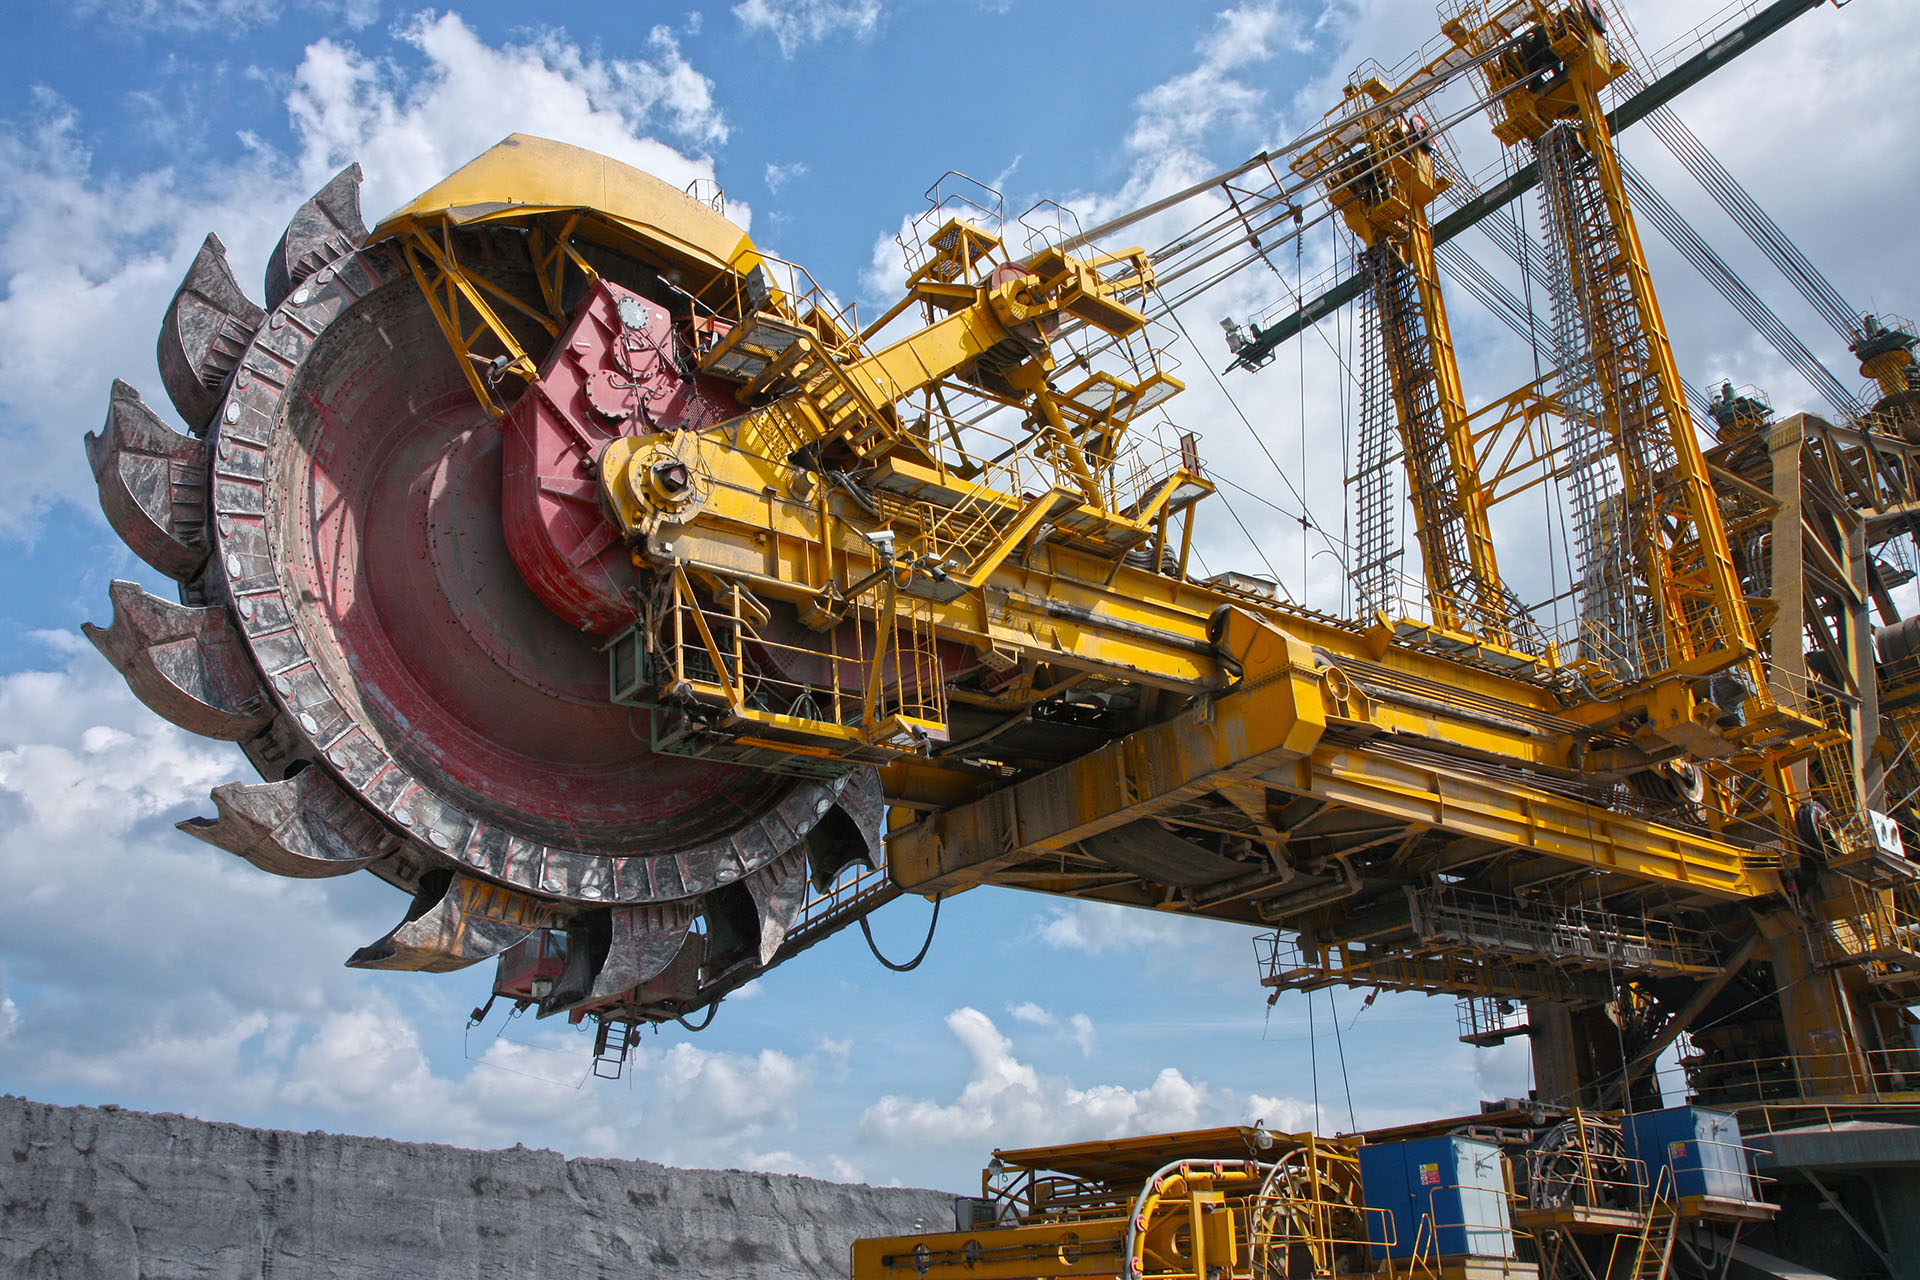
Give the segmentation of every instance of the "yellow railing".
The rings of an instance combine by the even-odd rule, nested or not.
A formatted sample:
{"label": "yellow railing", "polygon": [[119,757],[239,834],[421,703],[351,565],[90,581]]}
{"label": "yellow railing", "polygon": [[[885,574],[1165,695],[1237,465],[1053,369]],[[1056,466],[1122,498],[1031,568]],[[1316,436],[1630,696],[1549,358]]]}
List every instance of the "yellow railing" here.
{"label": "yellow railing", "polygon": [[684,574],[675,574],[660,628],[661,669],[653,674],[663,700],[701,702],[774,732],[824,740],[828,744],[891,742],[900,732],[943,730],[946,720],[945,681],[939,662],[931,607],[899,594],[887,583],[878,584],[877,601],[855,605],[846,620],[824,632],[784,639],[769,630],[773,615],[748,592],[735,586],[716,601],[705,600]]}
{"label": "yellow railing", "polygon": [[733,272],[722,273],[692,299],[698,308],[725,321],[734,323],[763,310],[811,330],[830,353],[843,360],[857,359],[865,354],[857,338],[860,331],[857,303],[841,304],[800,265],[762,254],[757,268],[743,275]]}
{"label": "yellow railing", "polygon": [[1826,1055],[1779,1055],[1728,1061],[1709,1061],[1698,1055],[1681,1056],[1681,1080],[1670,1080],[1671,1070],[1658,1073],[1673,1097],[1684,1093],[1703,1106],[1738,1109],[1744,1116],[1752,1108],[1792,1111],[1846,1109],[1879,1102],[1920,1110],[1920,1048],[1842,1052]]}

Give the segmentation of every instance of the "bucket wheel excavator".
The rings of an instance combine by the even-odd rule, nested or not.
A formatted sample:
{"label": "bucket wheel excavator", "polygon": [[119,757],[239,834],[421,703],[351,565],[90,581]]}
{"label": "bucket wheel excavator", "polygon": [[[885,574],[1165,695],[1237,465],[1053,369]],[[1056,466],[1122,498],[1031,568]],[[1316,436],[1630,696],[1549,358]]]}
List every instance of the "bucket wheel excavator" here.
{"label": "bucket wheel excavator", "polygon": [[[762,253],[714,204],[576,147],[514,135],[368,230],[350,167],[297,211],[252,302],[210,235],[165,316],[157,355],[179,432],[122,383],[87,448],[108,519],[139,556],[179,584],[177,602],[116,582],[111,625],[87,633],[148,706],[189,731],[239,743],[263,780],[222,785],[186,832],[286,877],[374,873],[410,896],[402,919],[349,964],[442,972],[501,956],[496,993],[598,1026],[616,1061],[640,1025],[684,1017],[905,891],[934,897],[988,884],[1264,926],[1263,983],[1276,992],[1342,985],[1454,995],[1476,1016],[1472,1043],[1528,1035],[1541,1099],[1602,1110],[1647,1101],[1654,1061],[1692,1027],[1692,1086],[1714,1100],[1751,1073],[1766,1102],[1910,1094],[1920,1072],[1910,1001],[1920,986],[1920,824],[1886,796],[1914,729],[1913,628],[1881,636],[1890,685],[1884,726],[1868,603],[1887,598],[1876,546],[1913,528],[1911,414],[1837,428],[1743,416],[1703,449],[1642,246],[1613,132],[1818,2],[1774,0],[1623,103],[1614,37],[1598,4],[1455,2],[1434,57],[1394,85],[1370,74],[1303,140],[1119,220],[1014,246],[978,203],[935,200],[898,304],[866,326],[797,267]],[[1159,411],[1180,390],[1155,322],[1222,268],[1301,233],[1303,201],[1352,230],[1372,319],[1363,446],[1405,471],[1422,578],[1349,564],[1368,616],[1330,617],[1246,576],[1194,571],[1195,508],[1214,492],[1195,441]],[[1437,273],[1466,199],[1443,134],[1480,117],[1541,189],[1559,379],[1470,410]],[[1191,1217],[1230,1201],[1275,1274],[1312,1267],[1287,1212],[1346,1213],[1274,1182],[1265,1148],[1178,1180]],[[1550,636],[1509,580],[1536,547],[1496,547],[1495,504],[1546,490],[1573,514],[1572,626]],[[1147,1239],[1127,1195],[1159,1165],[1089,1174],[1089,1152],[1047,1148],[1033,1167],[1098,1185],[1136,1276],[1190,1265],[1191,1222]],[[1160,252],[1095,247],[1196,195],[1220,207]],[[1863,358],[1901,407],[1912,335],[1895,324]],[[1229,338],[1248,369],[1312,316]],[[1362,526],[1387,554],[1393,500],[1363,483]],[[1059,1224],[1036,1202],[1030,1244],[1060,1254]],[[1427,119],[1443,91],[1476,95],[1469,109]]]}

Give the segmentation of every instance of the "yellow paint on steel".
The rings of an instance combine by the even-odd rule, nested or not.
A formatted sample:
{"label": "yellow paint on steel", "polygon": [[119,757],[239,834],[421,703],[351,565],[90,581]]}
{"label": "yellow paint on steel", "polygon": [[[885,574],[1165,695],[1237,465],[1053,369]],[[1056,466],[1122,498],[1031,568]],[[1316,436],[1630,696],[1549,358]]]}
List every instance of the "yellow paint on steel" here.
{"label": "yellow paint on steel", "polygon": [[371,232],[375,240],[442,221],[461,227],[496,221],[521,222],[543,214],[585,214],[587,220],[640,239],[674,264],[700,268],[707,274],[750,271],[760,258],[746,233],[708,205],[656,177],[611,158],[575,146],[527,134],[512,134],[382,220]]}
{"label": "yellow paint on steel", "polygon": [[1010,785],[973,803],[928,817],[892,836],[889,855],[891,872],[902,886],[925,894],[990,880],[992,872],[1041,851],[1063,849],[1085,837],[1126,824],[1172,802],[1226,785],[1237,776],[1261,773],[1297,759],[1314,748],[1327,727],[1320,676],[1310,647],[1243,611],[1228,608],[1216,628],[1217,643],[1242,674],[1236,689],[1162,724],[1147,727],[1044,774]]}
{"label": "yellow paint on steel", "polygon": [[1779,872],[1736,846],[1703,834],[1510,782],[1493,780],[1444,765],[1413,764],[1359,748],[1328,748],[1315,751],[1309,757],[1259,776],[1268,785],[1404,822],[1411,826],[1490,840],[1503,847],[1723,900],[1761,898],[1783,891]]}

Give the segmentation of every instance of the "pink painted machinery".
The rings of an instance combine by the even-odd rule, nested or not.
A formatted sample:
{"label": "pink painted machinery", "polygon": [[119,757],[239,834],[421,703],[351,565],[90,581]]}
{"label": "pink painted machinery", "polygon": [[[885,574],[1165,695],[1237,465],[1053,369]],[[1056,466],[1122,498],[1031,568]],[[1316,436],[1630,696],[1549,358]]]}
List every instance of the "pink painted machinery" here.
{"label": "pink painted machinery", "polygon": [[[178,586],[176,602],[116,581],[111,626],[85,630],[148,706],[187,730],[238,743],[263,777],[214,789],[215,816],[182,823],[187,832],[281,876],[326,877],[367,869],[411,895],[401,922],[349,958],[353,966],[445,971],[508,953],[499,992],[526,1005],[630,1025],[700,1011],[736,985],[894,896],[880,869],[883,804],[870,770],[842,767],[799,777],[656,748],[655,711],[609,699],[608,641],[644,614],[626,544],[597,498],[593,462],[609,440],[719,422],[739,412],[731,384],[695,373],[697,348],[718,336],[712,309],[692,306],[683,281],[749,282],[752,245],[716,211],[646,175],[559,144],[513,137],[368,234],[360,215],[358,166],[345,170],[296,213],[268,266],[264,307],[246,297],[217,238],[209,235],[166,315],[157,349],[164,387],[187,431],[175,431],[125,383],[115,383],[104,428],[86,440],[104,511],[132,550]],[[464,369],[447,339],[463,308],[442,269],[455,258],[486,263],[492,294],[477,299],[521,345],[512,383],[500,377],[511,357]],[[554,231],[490,221],[506,204],[475,194],[518,183],[548,192]]]}

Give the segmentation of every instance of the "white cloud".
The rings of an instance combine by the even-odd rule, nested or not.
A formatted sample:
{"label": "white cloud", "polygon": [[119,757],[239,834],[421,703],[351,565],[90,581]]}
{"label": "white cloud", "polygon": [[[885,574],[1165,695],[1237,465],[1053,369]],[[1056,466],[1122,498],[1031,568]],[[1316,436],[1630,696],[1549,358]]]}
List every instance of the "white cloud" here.
{"label": "white cloud", "polygon": [[800,160],[786,164],[776,164],[770,163],[765,167],[764,176],[765,183],[771,193],[778,195],[785,186],[794,179],[805,175],[808,171],[807,165]]}
{"label": "white cloud", "polygon": [[1078,901],[1048,907],[1038,918],[1035,925],[1039,939],[1052,948],[1098,954],[1112,950],[1148,949],[1199,942],[1219,927],[1215,923],[1107,903]]}
{"label": "white cloud", "polygon": [[[538,1141],[573,1153],[643,1155],[681,1165],[729,1162],[751,1168],[772,1134],[790,1145],[819,1069],[843,1074],[851,1045],[829,1041],[810,1054],[713,1052],[687,1043],[638,1046],[628,1072],[638,1087],[591,1078],[586,1039],[567,1030],[509,1022],[525,1039],[495,1038],[453,1070],[435,1067],[420,1028],[456,1026],[464,1002],[447,979],[360,973],[342,968],[343,957],[399,919],[404,896],[364,875],[320,883],[275,878],[171,830],[173,820],[204,809],[208,786],[248,772],[236,750],[174,730],[140,707],[99,656],[65,647],[63,666],[0,676],[0,881],[10,888],[0,899],[0,1074],[19,1088],[236,1119],[483,1146]],[[812,1153],[823,1176],[844,1174],[830,1149]]]}
{"label": "white cloud", "polygon": [[769,1048],[754,1055],[714,1054],[681,1040],[662,1052],[649,1052],[638,1065],[677,1112],[691,1118],[694,1127],[714,1132],[758,1132],[772,1124],[792,1123],[797,1106],[813,1082],[814,1068],[810,1060],[797,1059]]}
{"label": "white cloud", "polygon": [[747,32],[773,37],[785,58],[792,58],[801,47],[841,36],[859,43],[869,40],[877,30],[882,16],[882,0],[743,0],[732,9],[735,17]]}
{"label": "white cloud", "polygon": [[1137,116],[1126,140],[1128,148],[1139,156],[1162,158],[1199,144],[1208,130],[1228,121],[1246,125],[1255,121],[1265,102],[1265,91],[1236,74],[1272,58],[1278,44],[1291,35],[1293,21],[1282,14],[1277,4],[1263,3],[1229,9],[1215,16],[1213,25],[1195,46],[1199,58],[1196,66],[1150,89],[1136,101]]}
{"label": "white cloud", "polygon": [[1481,1097],[1491,1099],[1526,1096],[1530,1086],[1531,1074],[1530,1048],[1526,1037],[1519,1036],[1492,1047],[1475,1050],[1472,1056],[1474,1086]]}
{"label": "white cloud", "polygon": [[723,1165],[844,1177],[852,1166],[830,1149],[804,1156],[764,1144],[770,1135],[793,1140],[801,1111],[812,1095],[817,1060],[764,1049],[756,1053],[714,1052],[683,1041],[660,1048],[644,1042],[635,1047],[624,1071],[628,1083],[603,1081],[590,1072],[584,1039],[557,1029],[539,1029],[524,1040],[494,1039],[463,1074],[436,1072],[413,1022],[405,1014],[377,997],[328,1017],[292,1058],[281,1086],[289,1100],[334,1114],[358,1117],[377,1132],[478,1146],[501,1145],[544,1134],[572,1153],[635,1155],[672,1164]]}
{"label": "white cloud", "polygon": [[1085,1057],[1092,1057],[1098,1045],[1098,1038],[1091,1018],[1083,1013],[1074,1013],[1063,1021],[1049,1010],[1033,1002],[1029,1001],[1008,1006],[1008,1013],[1015,1021],[1053,1030],[1078,1048]]}
{"label": "white cloud", "polygon": [[[89,17],[98,15],[119,26],[160,32],[205,33],[231,36],[278,21],[288,10],[284,0],[83,0],[73,7],[78,15]],[[381,8],[379,0],[308,0],[298,8],[330,18],[356,30],[367,26],[378,18]]]}
{"label": "white cloud", "polygon": [[[587,1040],[566,1030],[511,1023],[526,1039],[495,1038],[457,1070],[435,1067],[420,1028],[457,1026],[462,996],[417,975],[362,974],[340,967],[345,955],[398,920],[405,898],[367,876],[320,883],[275,878],[171,830],[172,821],[203,808],[209,786],[248,771],[233,748],[178,732],[137,705],[111,669],[91,652],[69,652],[64,666],[0,676],[0,884],[0,960],[0,1074],[20,1087],[233,1119],[249,1119],[478,1146],[538,1141],[578,1154],[636,1154],[683,1165],[728,1162],[752,1168],[774,1134],[790,1145],[820,1069],[843,1075],[851,1045],[827,1040],[809,1054],[713,1052],[688,1043],[638,1046],[627,1071],[637,1087],[591,1078]],[[817,1150],[813,1172],[843,1176],[832,1150]]]}
{"label": "white cloud", "polygon": [[1271,1096],[1258,1093],[1248,1094],[1245,1110],[1249,1113],[1250,1122],[1275,1131],[1294,1133],[1311,1131],[1322,1133],[1329,1132],[1330,1115],[1324,1106],[1317,1118],[1312,1103],[1306,1100]]}
{"label": "white cloud", "polygon": [[[1081,1087],[1064,1078],[1047,1076],[1014,1055],[1012,1043],[986,1014],[967,1006],[950,1013],[945,1023],[966,1054],[969,1072],[957,1097],[950,1102],[896,1095],[882,1096],[862,1113],[859,1130],[868,1139],[888,1146],[972,1149],[1107,1138],[1251,1121],[1254,1101],[1188,1078],[1176,1068],[1164,1067],[1143,1087],[1108,1084]],[[1282,1103],[1262,1098],[1260,1106],[1277,1112]]]}
{"label": "white cloud", "polygon": [[528,45],[489,47],[456,14],[418,17],[400,33],[428,60],[425,69],[409,80],[390,65],[328,39],[310,45],[296,73],[287,104],[301,144],[299,168],[318,180],[356,158],[368,165],[367,208],[374,217],[432,183],[512,131],[525,132],[573,143],[629,163],[679,185],[713,174],[710,162],[692,160],[641,131],[662,126],[696,146],[724,144],[728,127],[714,102],[711,82],[687,63],[670,29],[656,25],[647,36],[648,58],[608,59],[589,57],[577,46],[550,32]]}
{"label": "white cloud", "polygon": [[[91,653],[71,654],[63,667],[0,676],[0,883],[0,936],[15,996],[20,1026],[1,1054],[10,1077],[99,1085],[117,1079],[143,1089],[176,1082],[196,1092],[215,1079],[242,1077],[241,1058],[261,1048],[277,1020],[314,1016],[351,993],[343,957],[396,920],[404,899],[383,885],[327,886],[269,876],[173,831],[172,822],[205,808],[210,786],[248,772],[236,749],[177,731],[136,704],[112,669]],[[103,1023],[117,1029],[108,1044],[99,1039]]]}
{"label": "white cloud", "polygon": [[1097,1036],[1091,1018],[1083,1013],[1074,1013],[1068,1018],[1065,1028],[1066,1035],[1080,1050],[1083,1056],[1092,1058],[1097,1048]]}

